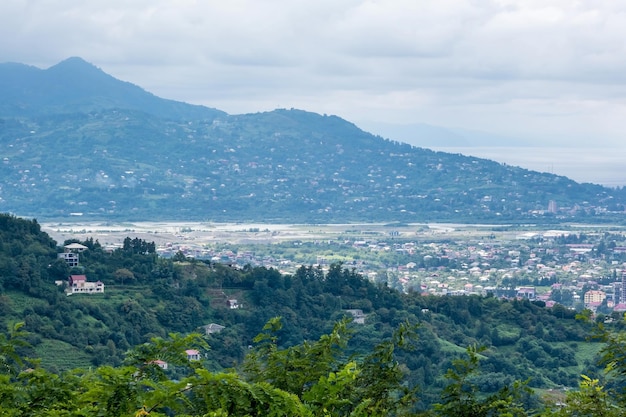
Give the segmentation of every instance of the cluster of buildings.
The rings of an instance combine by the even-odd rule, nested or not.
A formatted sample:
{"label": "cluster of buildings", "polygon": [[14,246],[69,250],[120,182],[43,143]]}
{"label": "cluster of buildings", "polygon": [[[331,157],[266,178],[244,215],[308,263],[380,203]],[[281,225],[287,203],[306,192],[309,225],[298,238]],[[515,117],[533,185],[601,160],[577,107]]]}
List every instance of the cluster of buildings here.
{"label": "cluster of buildings", "polygon": [[[82,274],[71,274],[66,281],[59,281],[55,283],[58,285],[65,285],[67,290],[67,295],[78,294],[100,294],[104,293],[105,285],[102,281],[89,281],[86,275]],[[58,258],[64,260],[70,268],[75,268],[80,266],[80,254],[89,248],[79,243],[72,243],[64,246],[64,251],[58,254]]]}
{"label": "cluster of buildings", "polygon": [[[247,265],[273,268],[285,274],[294,274],[299,267],[313,265],[325,269],[335,262],[342,262],[346,268],[353,269],[377,283],[384,283],[401,291],[443,296],[456,296],[473,294],[544,301],[547,305],[557,303],[570,307],[604,311],[613,310],[621,311],[626,305],[626,296],[622,273],[626,268],[626,233],[622,233],[619,228],[605,228],[595,231],[590,227],[580,229],[519,231],[460,227],[453,225],[418,225],[383,232],[362,230],[358,233],[345,232],[326,239],[316,237],[308,240],[236,244],[226,240],[221,244],[190,233],[182,233],[170,240],[162,241],[156,250],[160,256],[171,257],[181,253],[185,256],[240,267]],[[77,275],[68,280],[68,293],[100,293],[104,291],[104,283],[88,281],[87,277]],[[58,255],[72,267],[79,266],[80,253],[87,248],[78,244],[70,244]],[[234,300],[228,308],[238,308]],[[266,234],[279,232],[268,230]]]}
{"label": "cluster of buildings", "polygon": [[432,249],[422,256],[420,264],[410,263],[389,270],[396,288],[406,291],[418,291],[425,294],[448,296],[477,294],[482,295],[492,294],[499,297],[544,301],[548,307],[557,303],[573,308],[605,312],[614,311],[626,311],[626,263],[623,246],[619,245],[624,239],[620,234],[611,237],[610,244],[606,243],[607,234],[585,236],[585,243],[569,243],[563,234],[556,235],[534,233],[521,235],[514,240],[494,242],[469,242],[463,245],[447,243],[429,244]]}
{"label": "cluster of buildings", "polygon": [[[215,246],[194,246],[187,242],[183,245],[170,244],[157,250],[163,253],[181,251],[187,256],[206,259],[237,266],[251,265],[274,268],[289,275],[302,265],[319,265],[322,269],[339,260],[348,268],[356,270],[376,282],[386,281],[388,285],[404,292],[415,291],[426,294],[444,296],[468,295],[473,294],[544,301],[548,305],[557,303],[570,307],[622,311],[626,310],[626,286],[622,274],[626,267],[626,237],[620,233],[596,232],[579,232],[550,230],[501,234],[497,233],[459,239],[448,239],[444,237],[408,239],[406,235],[399,234],[366,238],[338,239],[317,243],[317,253],[307,258],[287,254],[279,255],[280,250],[274,250],[272,256],[268,256],[266,251],[260,250],[258,255],[250,244],[240,251],[232,243],[222,248]],[[338,256],[319,255],[330,252]]]}

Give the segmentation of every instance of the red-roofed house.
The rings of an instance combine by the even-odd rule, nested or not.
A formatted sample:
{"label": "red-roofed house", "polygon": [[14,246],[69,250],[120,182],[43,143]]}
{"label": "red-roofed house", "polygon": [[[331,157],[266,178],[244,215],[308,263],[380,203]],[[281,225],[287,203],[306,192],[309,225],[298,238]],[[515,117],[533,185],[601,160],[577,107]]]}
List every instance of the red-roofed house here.
{"label": "red-roofed house", "polygon": [[613,309],[613,311],[618,312],[626,312],[626,303],[620,303],[616,305],[615,305]]}
{"label": "red-roofed house", "polygon": [[190,349],[185,351],[186,355],[187,355],[187,359],[191,361],[195,361],[200,360],[200,353],[198,350],[192,349]]}
{"label": "red-roofed house", "polygon": [[167,370],[168,368],[168,363],[162,360],[154,360],[148,363],[153,364],[164,370]]}
{"label": "red-roofed house", "polygon": [[68,280],[69,288],[69,294],[84,293],[89,294],[100,293],[104,293],[104,285],[101,281],[93,282],[88,282],[86,275],[71,275]]}

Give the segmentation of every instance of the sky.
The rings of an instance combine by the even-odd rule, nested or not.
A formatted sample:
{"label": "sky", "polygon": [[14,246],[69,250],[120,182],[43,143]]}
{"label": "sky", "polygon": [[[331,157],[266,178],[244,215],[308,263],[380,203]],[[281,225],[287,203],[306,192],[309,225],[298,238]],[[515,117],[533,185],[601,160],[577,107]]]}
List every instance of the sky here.
{"label": "sky", "polygon": [[[373,133],[420,146],[434,147],[432,141],[448,146],[447,133],[472,132],[469,141],[477,156],[486,145],[528,146],[545,148],[539,162],[521,157],[522,152],[500,149],[499,160],[545,171],[549,168],[580,181],[601,182],[608,185],[626,185],[626,177],[618,172],[626,156],[626,2],[621,0],[282,0],[118,0],[96,1],[72,0],[3,0],[0,4],[0,62],[20,62],[45,69],[70,56],[79,56],[119,79],[133,83],[161,97],[214,107],[235,114],[294,108],[340,116]],[[444,128],[442,136],[433,132],[432,126]],[[576,155],[589,157],[577,165]],[[600,168],[610,172],[598,178]],[[566,157],[568,169],[561,166]]]}

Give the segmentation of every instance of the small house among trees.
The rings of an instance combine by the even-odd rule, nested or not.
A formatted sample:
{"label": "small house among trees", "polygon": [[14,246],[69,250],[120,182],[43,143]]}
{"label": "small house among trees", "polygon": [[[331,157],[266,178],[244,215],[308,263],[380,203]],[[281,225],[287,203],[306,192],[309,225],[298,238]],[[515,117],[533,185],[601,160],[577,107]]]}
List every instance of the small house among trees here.
{"label": "small house among trees", "polygon": [[190,349],[185,351],[186,356],[189,361],[197,361],[201,359],[199,351],[194,349]]}
{"label": "small house among trees", "polygon": [[79,265],[79,253],[89,248],[81,244],[77,243],[72,243],[64,246],[64,252],[57,255],[59,259],[64,259],[69,267],[75,267]]}
{"label": "small house among trees", "polygon": [[87,294],[104,293],[104,285],[101,281],[91,282],[87,281],[86,275],[70,275],[68,281],[69,289],[68,294],[85,293]]}
{"label": "small house among trees", "polygon": [[160,360],[154,360],[149,363],[155,365],[164,370],[168,370],[168,364],[166,361]]}
{"label": "small house among trees", "polygon": [[359,324],[365,324],[365,320],[366,316],[362,310],[360,309],[346,309],[348,310],[344,310],[344,311],[352,316],[354,323]]}
{"label": "small house among trees", "polygon": [[206,336],[214,333],[218,333],[222,331],[225,327],[225,326],[217,324],[218,323],[211,323],[200,327],[204,330]]}

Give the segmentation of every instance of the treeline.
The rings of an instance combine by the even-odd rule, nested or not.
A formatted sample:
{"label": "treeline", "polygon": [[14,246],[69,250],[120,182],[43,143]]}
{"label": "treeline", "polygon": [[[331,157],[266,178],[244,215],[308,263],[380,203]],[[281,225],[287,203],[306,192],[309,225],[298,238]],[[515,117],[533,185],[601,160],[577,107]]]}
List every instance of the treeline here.
{"label": "treeline", "polygon": [[0,214],[0,289],[14,289],[38,296],[46,296],[45,283],[60,277],[54,274],[55,270],[47,266],[55,260],[57,250],[55,241],[46,234],[41,232],[40,226],[36,220],[24,220],[5,214]]}

